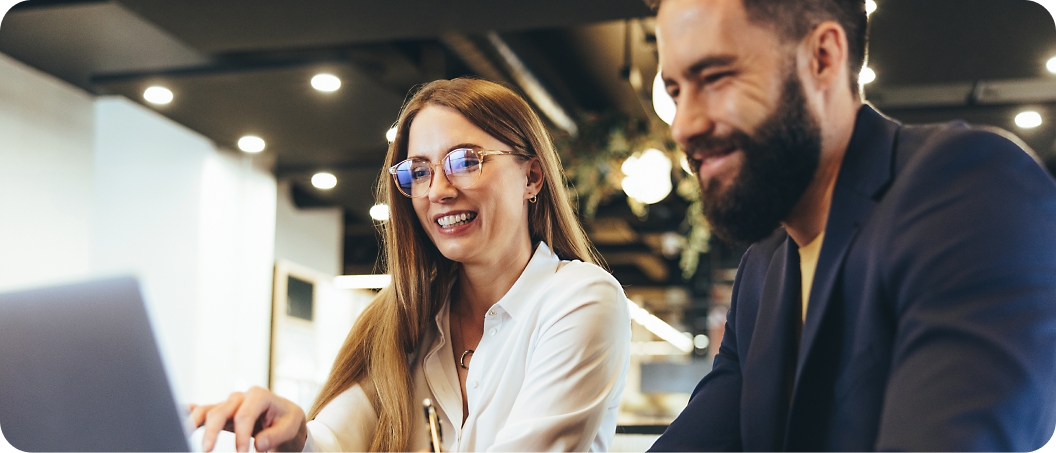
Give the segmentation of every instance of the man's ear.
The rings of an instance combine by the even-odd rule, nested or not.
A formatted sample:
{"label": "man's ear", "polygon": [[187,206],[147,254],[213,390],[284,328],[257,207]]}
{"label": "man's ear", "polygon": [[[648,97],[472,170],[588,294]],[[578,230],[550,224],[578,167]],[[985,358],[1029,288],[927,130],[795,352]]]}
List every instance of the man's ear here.
{"label": "man's ear", "polygon": [[545,179],[541,164],[538,158],[532,158],[528,163],[527,170],[526,199],[531,198],[539,194],[542,189]]}
{"label": "man's ear", "polygon": [[848,59],[848,41],[844,29],[836,21],[827,21],[816,26],[803,42],[809,61],[808,68],[809,72],[803,82],[811,85],[818,90],[827,91],[835,87],[845,87],[850,90],[848,80],[849,76]]}

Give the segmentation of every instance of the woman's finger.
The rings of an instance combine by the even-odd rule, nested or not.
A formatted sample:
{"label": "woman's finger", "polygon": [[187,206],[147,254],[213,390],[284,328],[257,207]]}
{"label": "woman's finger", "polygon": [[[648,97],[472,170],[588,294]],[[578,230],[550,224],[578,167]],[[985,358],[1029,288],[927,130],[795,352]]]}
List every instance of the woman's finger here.
{"label": "woman's finger", "polygon": [[247,391],[242,402],[233,416],[236,450],[240,452],[249,452],[249,439],[262,429],[260,421],[265,413],[272,407],[277,397],[269,391],[258,387],[254,387]]}
{"label": "woman's finger", "polygon": [[303,450],[307,434],[305,415],[299,407],[288,401],[279,401],[277,405],[272,406],[271,411],[268,415],[269,423],[265,424],[265,428],[254,437],[257,451],[266,451],[270,450],[283,451],[299,451]]}
{"label": "woman's finger", "polygon": [[244,395],[240,392],[236,392],[231,394],[227,401],[214,406],[206,412],[204,424],[203,441],[203,450],[208,453],[214,448],[218,434],[224,427],[238,409],[244,399]]}
{"label": "woman's finger", "polygon": [[205,420],[205,417],[208,411],[212,409],[216,405],[191,405],[190,412],[188,417],[192,426],[196,428],[202,426]]}

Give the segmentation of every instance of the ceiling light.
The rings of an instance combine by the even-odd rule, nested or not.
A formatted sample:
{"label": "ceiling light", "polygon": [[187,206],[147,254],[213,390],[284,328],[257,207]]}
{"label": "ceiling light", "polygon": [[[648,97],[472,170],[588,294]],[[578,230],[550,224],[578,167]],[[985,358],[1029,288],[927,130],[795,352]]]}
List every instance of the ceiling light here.
{"label": "ceiling light", "polygon": [[259,153],[265,149],[265,144],[264,140],[256,136],[248,135],[239,139],[238,146],[242,151],[249,153]]}
{"label": "ceiling light", "polygon": [[872,14],[872,13],[876,11],[877,7],[877,3],[873,0],[866,0],[865,5],[867,16]]}
{"label": "ceiling light", "polygon": [[344,275],[335,277],[332,284],[339,289],[381,289],[390,285],[392,279],[390,274],[374,274],[372,275]]}
{"label": "ceiling light", "polygon": [[369,211],[369,215],[375,220],[384,222],[389,219],[390,210],[389,205],[381,203],[383,204],[377,204],[371,207]]}
{"label": "ceiling light", "polygon": [[337,183],[337,179],[333,174],[326,172],[320,172],[313,175],[311,179],[312,185],[317,188],[323,190],[328,190],[334,188]]}
{"label": "ceiling light", "polygon": [[1018,114],[1015,118],[1015,124],[1021,128],[1030,129],[1040,126],[1043,122],[1041,115],[1035,111],[1025,111]]}
{"label": "ceiling light", "polygon": [[388,142],[391,143],[394,141],[396,136],[397,130],[395,126],[394,126],[388,130],[385,135]]}
{"label": "ceiling light", "polygon": [[1056,74],[1056,57],[1052,57],[1047,61],[1046,66],[1047,70],[1051,73]]}
{"label": "ceiling light", "polygon": [[167,88],[159,86],[151,86],[144,91],[143,98],[148,102],[159,105],[169,104],[173,99],[173,93]]}
{"label": "ceiling light", "polygon": [[863,67],[860,73],[859,79],[859,83],[863,86],[872,82],[876,80],[876,74],[871,68],[867,67]]}
{"label": "ceiling light", "polygon": [[672,124],[676,111],[676,104],[666,90],[666,86],[659,71],[658,71],[654,80],[652,92],[652,101],[654,109],[659,118],[669,125]]}
{"label": "ceiling light", "polygon": [[321,73],[314,76],[311,80],[312,87],[319,91],[328,92],[332,92],[338,90],[341,86],[341,80],[337,77],[331,74]]}

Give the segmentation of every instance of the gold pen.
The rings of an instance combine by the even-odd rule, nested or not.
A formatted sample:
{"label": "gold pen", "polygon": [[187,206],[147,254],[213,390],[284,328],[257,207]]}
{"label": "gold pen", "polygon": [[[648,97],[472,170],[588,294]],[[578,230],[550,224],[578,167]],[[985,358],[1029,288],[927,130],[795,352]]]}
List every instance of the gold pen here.
{"label": "gold pen", "polygon": [[438,417],[430,399],[427,398],[423,400],[423,406],[426,419],[429,426],[430,434],[430,451],[436,453],[441,452],[442,433]]}

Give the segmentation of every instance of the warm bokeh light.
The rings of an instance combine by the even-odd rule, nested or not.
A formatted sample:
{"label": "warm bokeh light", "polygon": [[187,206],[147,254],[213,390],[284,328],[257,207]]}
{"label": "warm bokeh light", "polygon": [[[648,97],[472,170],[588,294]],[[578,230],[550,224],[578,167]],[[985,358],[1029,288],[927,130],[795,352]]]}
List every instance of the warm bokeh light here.
{"label": "warm bokeh light", "polygon": [[1018,114],[1015,118],[1015,124],[1021,128],[1030,129],[1038,127],[1043,124],[1043,120],[1040,114],[1035,111],[1025,111]]}
{"label": "warm bokeh light", "polygon": [[699,334],[694,337],[693,341],[694,345],[698,349],[706,349],[710,345],[710,341],[708,337],[702,334]]}
{"label": "warm bokeh light", "polygon": [[866,0],[865,5],[867,15],[870,15],[877,10],[877,3],[873,0]]}
{"label": "warm bokeh light", "polygon": [[334,188],[337,183],[337,179],[333,174],[326,172],[319,172],[315,174],[311,178],[312,185],[318,189],[327,190]]}
{"label": "warm bokeh light", "polygon": [[654,109],[659,118],[668,124],[672,124],[676,111],[676,107],[675,103],[668,93],[659,71],[654,79],[652,94],[652,101]]}
{"label": "warm bokeh light", "polygon": [[692,175],[693,171],[689,163],[688,158],[685,154],[681,154],[680,161],[680,166],[687,174]]}
{"label": "warm bokeh light", "polygon": [[165,105],[170,103],[174,97],[172,91],[164,87],[158,86],[151,86],[144,91],[143,98],[148,102],[159,105]]}
{"label": "warm bokeh light", "polygon": [[381,203],[382,204],[377,204],[371,207],[369,211],[369,215],[375,220],[384,222],[388,220],[390,215],[390,209],[387,204]]}
{"label": "warm bokeh light", "polygon": [[644,204],[654,204],[666,198],[672,189],[671,178],[672,162],[665,153],[657,149],[648,149],[639,156],[631,156],[621,165],[621,171],[626,175],[621,184],[622,188],[628,196]]}
{"label": "warm bokeh light", "polygon": [[261,138],[256,136],[248,135],[239,139],[238,144],[239,149],[248,153],[259,153],[265,149],[265,141]]}
{"label": "warm bokeh light", "polygon": [[337,77],[331,74],[321,73],[314,76],[311,80],[312,87],[319,91],[328,92],[332,92],[338,90],[341,86],[341,80]]}
{"label": "warm bokeh light", "polygon": [[1046,66],[1047,70],[1051,73],[1056,74],[1056,57],[1052,57],[1047,61]]}
{"label": "warm bokeh light", "polygon": [[859,83],[863,86],[872,82],[876,80],[876,73],[871,68],[867,67],[863,67],[860,73],[859,79]]}
{"label": "warm bokeh light", "polygon": [[396,127],[394,126],[387,131],[385,135],[388,142],[391,143],[395,140],[396,135],[397,131]]}

